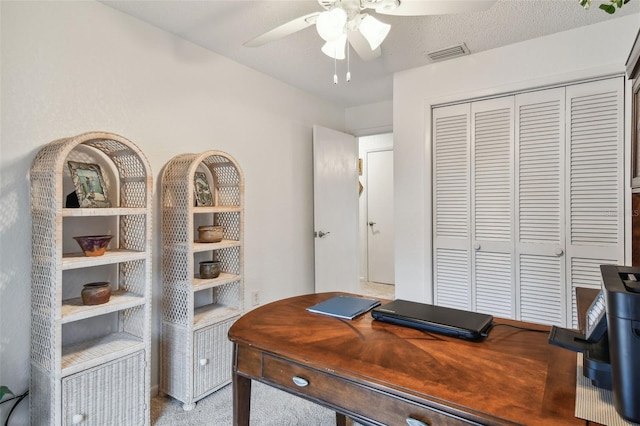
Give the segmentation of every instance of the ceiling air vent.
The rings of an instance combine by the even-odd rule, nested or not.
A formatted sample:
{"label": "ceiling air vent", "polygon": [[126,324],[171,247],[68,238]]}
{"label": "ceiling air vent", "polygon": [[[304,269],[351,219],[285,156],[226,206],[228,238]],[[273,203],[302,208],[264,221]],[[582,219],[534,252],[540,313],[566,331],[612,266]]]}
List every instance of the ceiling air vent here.
{"label": "ceiling air vent", "polygon": [[448,60],[457,57],[466,55],[470,53],[469,49],[467,47],[464,43],[456,45],[434,51],[426,52],[426,56],[434,62],[439,61]]}

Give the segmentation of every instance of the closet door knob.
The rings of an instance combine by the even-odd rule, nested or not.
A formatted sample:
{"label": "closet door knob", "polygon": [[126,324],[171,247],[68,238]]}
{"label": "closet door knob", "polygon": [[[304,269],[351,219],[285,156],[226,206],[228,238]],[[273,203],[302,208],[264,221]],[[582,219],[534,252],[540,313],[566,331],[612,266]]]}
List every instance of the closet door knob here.
{"label": "closet door knob", "polygon": [[205,366],[205,365],[209,364],[209,359],[205,358],[201,359],[200,358],[199,362],[201,366]]}
{"label": "closet door knob", "polygon": [[475,242],[473,246],[474,250],[480,250],[481,246],[482,245],[478,242]]}
{"label": "closet door knob", "polygon": [[74,414],[72,418],[72,424],[79,424],[84,421],[85,417],[83,414]]}
{"label": "closet door knob", "polygon": [[554,249],[554,253],[556,256],[560,256],[564,254],[564,252],[562,248],[558,247]]}

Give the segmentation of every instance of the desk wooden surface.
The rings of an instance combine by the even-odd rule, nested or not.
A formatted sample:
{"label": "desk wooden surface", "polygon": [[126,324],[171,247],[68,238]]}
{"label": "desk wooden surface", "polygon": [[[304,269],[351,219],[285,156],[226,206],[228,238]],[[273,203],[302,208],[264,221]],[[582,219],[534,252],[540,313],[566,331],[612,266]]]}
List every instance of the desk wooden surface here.
{"label": "desk wooden surface", "polygon": [[[308,312],[304,309],[339,293],[324,293],[301,296],[277,301],[248,312],[232,326],[228,336],[234,344],[234,424],[248,424],[249,412],[250,379],[258,380],[314,401],[367,424],[404,424],[408,416],[427,424],[586,424],[583,420],[574,418],[576,361],[575,353],[547,344],[548,333],[522,330],[503,325],[512,325],[546,331],[549,327],[496,318],[497,325],[482,342],[471,342],[405,327],[374,321],[369,313],[350,321]],[[309,386],[299,387],[292,382],[293,375],[309,380]]]}

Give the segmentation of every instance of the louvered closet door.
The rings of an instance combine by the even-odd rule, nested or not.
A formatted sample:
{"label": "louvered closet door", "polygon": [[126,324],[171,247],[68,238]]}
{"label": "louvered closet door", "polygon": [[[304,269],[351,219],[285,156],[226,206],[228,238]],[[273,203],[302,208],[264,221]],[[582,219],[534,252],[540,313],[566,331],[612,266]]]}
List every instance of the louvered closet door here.
{"label": "louvered closet door", "polygon": [[470,180],[469,176],[470,164],[469,159],[470,137],[470,104],[465,104],[433,109],[433,174],[434,190],[433,194],[434,264],[434,304],[462,309],[471,309],[470,210]]}
{"label": "louvered closet door", "polygon": [[547,324],[563,325],[566,311],[565,284],[564,227],[564,168],[565,88],[560,88],[516,95],[515,131],[516,135],[515,185],[516,189],[515,224],[516,236],[516,288],[518,312],[516,317],[521,320]]}
{"label": "louvered closet door", "polygon": [[502,317],[514,318],[513,223],[513,113],[514,97],[510,96],[502,98],[471,103],[471,169],[472,279],[472,309]]}
{"label": "louvered closet door", "polygon": [[572,308],[567,317],[567,323],[576,328],[575,288],[579,286],[601,288],[600,264],[624,264],[624,233],[623,172],[623,77],[611,79],[581,84],[567,87],[566,105],[567,113],[566,137],[568,142],[566,147],[567,165],[566,199],[567,219],[567,299],[572,301]]}

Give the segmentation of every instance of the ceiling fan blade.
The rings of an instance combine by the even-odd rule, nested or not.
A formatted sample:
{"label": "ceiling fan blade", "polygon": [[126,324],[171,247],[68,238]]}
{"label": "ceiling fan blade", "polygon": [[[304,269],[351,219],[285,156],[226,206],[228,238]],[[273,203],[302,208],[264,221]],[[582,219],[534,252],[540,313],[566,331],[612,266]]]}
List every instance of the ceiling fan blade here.
{"label": "ceiling fan blade", "polygon": [[290,21],[260,35],[255,38],[244,43],[244,46],[251,47],[257,47],[267,43],[284,37],[306,28],[315,24],[317,17],[321,12],[315,12],[297,18]]}
{"label": "ceiling fan blade", "polygon": [[396,8],[392,10],[385,10],[381,8],[376,9],[376,12],[380,14],[402,16],[414,16],[431,15],[450,14],[470,12],[485,10],[491,7],[497,0],[400,0],[400,5]]}
{"label": "ceiling fan blade", "polygon": [[348,39],[350,44],[358,55],[364,60],[367,61],[372,60],[380,56],[381,56],[381,51],[380,46],[374,50],[372,50],[368,42],[362,34],[358,31],[348,31]]}

